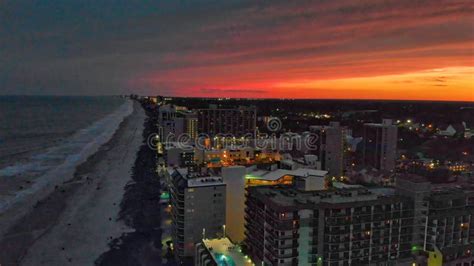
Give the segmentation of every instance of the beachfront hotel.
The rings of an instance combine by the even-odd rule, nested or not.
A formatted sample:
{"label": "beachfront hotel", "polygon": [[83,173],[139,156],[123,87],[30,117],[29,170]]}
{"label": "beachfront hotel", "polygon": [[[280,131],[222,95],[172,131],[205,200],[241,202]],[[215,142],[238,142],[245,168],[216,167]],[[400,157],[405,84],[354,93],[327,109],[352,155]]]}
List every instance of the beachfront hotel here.
{"label": "beachfront hotel", "polygon": [[225,222],[226,206],[225,202],[226,194],[226,185],[220,177],[201,176],[197,176],[188,172],[185,168],[178,168],[172,171],[171,177],[170,194],[172,226],[172,236],[175,255],[179,260],[194,256],[194,252],[195,244],[204,238],[213,238],[225,236]]}
{"label": "beachfront hotel", "polygon": [[179,137],[184,134],[192,140],[195,140],[198,136],[198,127],[197,129],[198,121],[197,115],[195,112],[187,110],[187,108],[170,104],[164,104],[158,106],[158,127],[160,139],[164,142],[175,141]]}
{"label": "beachfront hotel", "polygon": [[295,170],[276,169],[274,168],[266,169],[258,168],[255,166],[250,167],[238,166],[223,167],[221,174],[224,183],[226,183],[228,189],[226,193],[226,235],[235,243],[242,243],[246,237],[244,233],[245,215],[245,210],[246,190],[248,187],[270,185],[293,185],[296,187],[307,190],[320,190],[324,189],[324,180],[328,172],[326,171],[302,168]]}
{"label": "beachfront hotel", "polygon": [[389,192],[378,191],[374,192],[364,188],[326,190],[318,191],[306,191],[289,186],[261,186],[248,188],[245,213],[245,244],[251,259],[258,265],[262,263],[266,265],[380,265],[405,259],[410,261],[413,217],[413,207],[411,202],[406,198],[394,195]]}
{"label": "beachfront hotel", "polygon": [[168,137],[175,134],[176,128],[176,107],[173,105],[168,104],[160,106],[159,105],[158,112],[158,125],[157,123],[159,134],[160,140],[163,142],[168,139]]}

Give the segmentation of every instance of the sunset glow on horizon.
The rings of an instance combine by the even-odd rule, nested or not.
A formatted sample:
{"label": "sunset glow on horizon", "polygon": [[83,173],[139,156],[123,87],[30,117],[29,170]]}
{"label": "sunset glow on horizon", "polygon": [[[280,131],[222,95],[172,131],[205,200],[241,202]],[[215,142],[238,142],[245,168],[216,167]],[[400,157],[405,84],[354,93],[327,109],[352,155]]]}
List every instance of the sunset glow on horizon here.
{"label": "sunset glow on horizon", "polygon": [[[385,5],[371,0],[359,5],[344,1],[324,2],[320,4],[306,4],[306,9],[288,4],[289,11],[270,7],[261,13],[245,12],[246,21],[231,17],[224,21],[230,21],[202,29],[206,37],[211,31],[214,41],[201,50],[191,50],[183,54],[175,53],[167,54],[166,62],[171,66],[157,71],[152,69],[135,76],[130,83],[132,87],[144,87],[162,94],[173,96],[249,98],[305,98],[328,99],[373,99],[474,101],[474,17],[468,11],[473,9],[471,4],[461,1],[442,2],[439,7],[405,2],[389,2]],[[280,23],[274,23],[275,18],[287,16],[294,18]],[[266,31],[254,24],[271,24]],[[341,17],[345,8],[355,12]],[[219,39],[214,35],[219,32]]]}
{"label": "sunset glow on horizon", "polygon": [[[308,80],[295,80],[253,83],[239,83],[217,86],[207,85],[203,87],[183,87],[176,90],[183,93],[170,94],[166,96],[191,97],[208,97],[245,98],[283,98],[306,99],[363,99],[386,100],[422,100],[445,101],[474,101],[474,67],[434,69],[416,72],[391,75],[334,79]],[[463,72],[455,72],[460,69]]]}
{"label": "sunset glow on horizon", "polygon": [[474,4],[468,0],[440,0],[422,1],[398,0],[282,1],[258,1],[238,0],[218,1],[154,1],[142,6],[124,3],[105,8],[100,5],[65,4],[60,1],[53,1],[60,13],[54,12],[50,5],[43,3],[33,6],[11,1],[8,6],[9,13],[18,15],[3,18],[0,40],[4,44],[0,50],[4,63],[0,65],[0,94],[83,94],[87,95],[130,94],[205,97],[358,99],[385,99],[474,101]]}
{"label": "sunset glow on horizon", "polygon": [[176,95],[188,97],[217,97],[240,98],[284,98],[307,99],[368,99],[391,100],[422,100],[445,101],[474,101],[474,67],[451,67],[449,68],[433,69],[400,74],[363,77],[327,79],[284,80],[255,83],[220,84],[217,88],[182,88],[186,95]]}
{"label": "sunset glow on horizon", "polygon": [[[474,101],[474,67],[454,67],[452,68],[434,69],[403,74],[368,77],[325,80],[282,83],[276,85],[277,88],[300,91],[304,91],[304,93],[294,97],[299,98],[319,98],[352,99],[388,99],[411,100],[435,100],[458,101]],[[327,96],[323,94],[325,90],[330,90]],[[321,91],[317,88],[326,88]],[[323,95],[318,97],[319,92]],[[449,86],[449,93],[446,91]]]}

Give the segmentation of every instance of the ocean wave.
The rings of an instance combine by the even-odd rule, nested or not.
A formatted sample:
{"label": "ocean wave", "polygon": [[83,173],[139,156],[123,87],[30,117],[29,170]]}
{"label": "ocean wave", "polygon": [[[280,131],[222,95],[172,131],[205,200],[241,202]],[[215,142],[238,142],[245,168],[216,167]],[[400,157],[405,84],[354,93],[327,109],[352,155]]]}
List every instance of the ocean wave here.
{"label": "ocean wave", "polygon": [[27,162],[14,164],[6,167],[0,170],[0,181],[7,178],[11,179],[15,178],[20,180],[27,176],[34,179],[33,185],[26,189],[17,192],[12,195],[2,197],[0,204],[0,213],[7,209],[8,207],[29,195],[34,193],[48,186],[53,186],[72,178],[76,167],[94,153],[112,137],[120,124],[133,110],[133,102],[127,101],[113,112],[84,129],[78,131],[70,137],[63,141],[57,146],[49,148],[45,152],[32,156]]}

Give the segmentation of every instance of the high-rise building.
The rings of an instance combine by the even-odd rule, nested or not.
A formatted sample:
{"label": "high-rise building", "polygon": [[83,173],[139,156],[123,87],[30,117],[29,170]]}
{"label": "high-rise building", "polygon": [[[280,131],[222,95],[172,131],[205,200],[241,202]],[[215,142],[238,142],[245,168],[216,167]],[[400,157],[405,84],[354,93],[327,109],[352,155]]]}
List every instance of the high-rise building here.
{"label": "high-rise building", "polygon": [[252,169],[252,167],[247,168],[243,166],[222,167],[222,174],[223,180],[229,189],[226,194],[226,235],[235,243],[242,243],[245,237],[244,233],[245,215],[245,203],[246,187],[251,186],[287,184],[291,184],[304,190],[317,189],[324,189],[324,180],[327,172],[318,170],[301,168],[294,170],[289,170],[277,169],[269,171],[265,171],[260,169]]}
{"label": "high-rise building", "polygon": [[327,126],[310,126],[310,131],[318,135],[317,144],[318,151],[317,149],[318,160],[320,165],[319,169],[328,171],[329,176],[339,177],[343,175],[343,148],[344,150],[343,141],[343,132],[342,128],[338,122],[332,122]]}
{"label": "high-rise building", "polygon": [[198,122],[197,115],[193,112],[186,110],[179,110],[183,107],[167,104],[159,107],[158,112],[158,125],[160,138],[162,139],[162,142],[166,142],[178,140],[184,141],[188,139],[181,139],[179,136],[186,133],[191,140],[195,140],[198,134],[197,127]]}
{"label": "high-rise building", "polygon": [[253,106],[248,107],[242,106],[232,109],[222,109],[215,106],[210,106],[210,108],[197,110],[198,126],[198,132],[213,137],[219,134],[230,135],[237,137],[250,136],[254,136],[256,128],[256,108]]}
{"label": "high-rise building", "polygon": [[172,236],[175,255],[181,260],[187,257],[192,257],[194,253],[195,244],[199,242],[206,237],[212,238],[224,236],[226,205],[225,206],[226,190],[226,186],[221,177],[199,177],[188,174],[187,169],[175,169],[171,175],[170,193],[171,197],[170,199],[172,211]]}
{"label": "high-rise building", "polygon": [[184,132],[187,134],[194,140],[198,137],[198,119],[196,113],[186,113],[184,118],[185,118],[184,128]]}
{"label": "high-rise building", "polygon": [[426,199],[429,195],[431,190],[431,184],[424,179],[419,176],[408,174],[403,174],[403,176],[398,176],[396,179],[397,194],[408,197],[412,199],[414,210],[413,237],[413,244],[420,245],[424,242],[426,223],[428,207],[426,203]]}
{"label": "high-rise building", "polygon": [[239,243],[243,241],[244,235],[244,219],[245,197],[245,183],[246,167],[242,166],[231,166],[222,168],[222,177],[225,184],[230,188],[226,196],[226,235],[235,243]]}
{"label": "high-rise building", "polygon": [[414,225],[413,247],[414,251],[418,251],[429,252],[431,260],[435,256],[441,257],[442,265],[470,265],[474,260],[472,254],[474,246],[474,186],[454,183],[434,185],[429,182],[424,178],[420,176],[410,175],[399,175],[396,180],[396,185],[397,193],[411,198],[414,203],[415,222]]}
{"label": "high-rise building", "polygon": [[392,120],[385,118],[381,124],[371,123],[364,123],[363,140],[363,164],[380,170],[392,171],[395,167],[396,158],[397,136],[397,126],[392,124]]}
{"label": "high-rise building", "polygon": [[425,239],[423,247],[425,251],[434,252],[439,249],[443,256],[443,265],[470,265],[474,260],[472,254],[474,246],[474,195],[473,191],[466,191],[459,188],[454,188],[436,191],[433,191],[426,200],[429,207],[428,210]]}
{"label": "high-rise building", "polygon": [[159,107],[158,112],[158,123],[159,135],[162,143],[163,142],[170,141],[171,139],[169,138],[173,138],[175,134],[176,128],[176,120],[175,122],[176,114],[176,109],[174,105],[172,105],[167,104]]}
{"label": "high-rise building", "polygon": [[342,189],[319,191],[302,191],[290,186],[271,187],[266,186],[248,188],[246,206],[245,243],[251,258],[259,266],[261,262],[265,265],[383,265],[404,258],[410,259],[411,255],[411,249],[413,214],[413,209],[411,201],[405,197],[379,192],[373,192],[364,188]]}
{"label": "high-rise building", "polygon": [[176,129],[176,133],[177,137],[181,134],[187,134],[192,140],[196,139],[198,135],[197,126],[198,122],[196,113],[190,111],[185,110],[177,112],[177,115],[175,119]]}

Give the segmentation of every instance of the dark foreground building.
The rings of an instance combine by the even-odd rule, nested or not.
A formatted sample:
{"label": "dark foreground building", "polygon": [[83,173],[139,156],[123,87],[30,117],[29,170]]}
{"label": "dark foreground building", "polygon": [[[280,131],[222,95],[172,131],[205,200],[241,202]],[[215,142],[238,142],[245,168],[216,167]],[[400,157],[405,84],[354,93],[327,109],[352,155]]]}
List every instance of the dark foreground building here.
{"label": "dark foreground building", "polygon": [[432,184],[423,177],[413,175],[397,176],[396,184],[398,193],[410,197],[414,203],[415,214],[413,247],[415,252],[417,250],[429,253],[429,257],[433,262],[435,255],[441,265],[474,265],[474,258],[472,254],[474,246],[474,186],[470,184],[459,184],[455,183],[441,184],[436,185]]}
{"label": "dark foreground building", "polygon": [[406,259],[410,260],[411,254],[413,215],[413,204],[409,199],[401,196],[383,194],[372,192],[364,188],[330,190],[324,191],[303,191],[287,186],[279,187],[252,187],[248,188],[245,217],[246,237],[245,243],[251,258],[259,266],[262,262],[266,265],[383,265]]}
{"label": "dark foreground building", "polygon": [[186,169],[177,169],[172,172],[171,177],[170,196],[172,223],[172,236],[175,255],[179,261],[183,261],[194,256],[195,248],[195,244],[201,241],[202,238],[211,238],[223,236],[223,227],[225,224],[225,209],[226,187],[221,178],[215,177],[199,177],[188,174]]}

